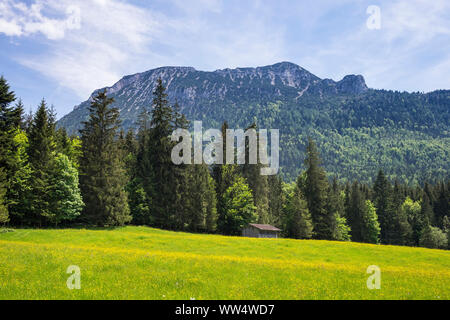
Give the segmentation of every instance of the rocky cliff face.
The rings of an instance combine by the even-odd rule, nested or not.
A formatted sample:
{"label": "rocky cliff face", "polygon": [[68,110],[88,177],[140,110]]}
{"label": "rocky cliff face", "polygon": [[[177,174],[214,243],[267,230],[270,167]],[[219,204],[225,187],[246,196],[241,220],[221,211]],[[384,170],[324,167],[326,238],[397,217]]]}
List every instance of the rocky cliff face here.
{"label": "rocky cliff face", "polygon": [[[328,79],[321,79],[299,66],[289,62],[282,62],[273,65],[254,68],[242,68],[218,70],[211,72],[199,71],[191,67],[163,67],[124,77],[112,86],[106,88],[109,95],[115,98],[115,106],[119,108],[125,130],[136,125],[138,115],[146,108],[150,108],[157,78],[161,78],[167,89],[169,99],[173,104],[176,100],[181,106],[184,113],[190,118],[201,115],[214,114],[214,108],[226,108],[226,105],[245,105],[250,102],[263,103],[270,101],[289,100],[296,101],[304,96],[345,95],[357,95],[368,90],[362,76],[348,75],[338,82]],[[87,118],[87,108],[94,95],[103,88],[94,91],[88,100],[75,107],[73,111],[61,119],[57,124],[64,127],[71,133],[76,133],[80,127],[80,123]]]}

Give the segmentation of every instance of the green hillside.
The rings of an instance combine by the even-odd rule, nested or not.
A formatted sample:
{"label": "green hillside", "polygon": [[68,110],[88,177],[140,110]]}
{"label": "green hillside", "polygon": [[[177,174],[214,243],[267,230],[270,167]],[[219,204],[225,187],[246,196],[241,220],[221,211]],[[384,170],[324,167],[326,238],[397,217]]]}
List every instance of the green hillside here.
{"label": "green hillside", "polygon": [[[179,233],[143,227],[125,227],[116,229],[89,230],[81,229],[42,230],[20,229],[10,232],[0,232],[0,299],[208,299],[450,299],[450,252],[428,249],[310,240],[260,239]],[[367,290],[366,281],[369,276],[366,272],[368,265],[377,265],[381,270],[381,288],[377,290]],[[65,284],[69,276],[66,271],[70,265],[79,266],[81,271],[81,290],[69,290]]]}

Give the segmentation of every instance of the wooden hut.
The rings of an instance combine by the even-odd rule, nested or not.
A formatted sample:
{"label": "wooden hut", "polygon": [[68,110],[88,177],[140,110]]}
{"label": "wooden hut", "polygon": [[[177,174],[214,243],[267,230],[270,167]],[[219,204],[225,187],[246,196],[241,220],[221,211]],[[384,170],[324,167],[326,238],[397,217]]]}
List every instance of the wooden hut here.
{"label": "wooden hut", "polygon": [[277,238],[279,237],[279,233],[281,230],[273,226],[266,224],[252,224],[254,223],[250,224],[245,228],[244,228],[242,232],[242,236],[247,237],[268,238]]}

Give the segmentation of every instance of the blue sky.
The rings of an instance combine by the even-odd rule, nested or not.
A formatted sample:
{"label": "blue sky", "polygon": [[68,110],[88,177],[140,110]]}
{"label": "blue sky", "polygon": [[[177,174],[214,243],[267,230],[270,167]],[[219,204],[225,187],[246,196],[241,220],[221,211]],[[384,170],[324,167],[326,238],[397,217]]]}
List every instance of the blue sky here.
{"label": "blue sky", "polygon": [[[340,80],[345,74],[363,74],[369,87],[411,91],[431,91],[437,89],[450,89],[450,0],[357,1],[343,0],[339,1],[323,0],[310,1],[278,0],[151,0],[147,1],[129,0],[61,0],[57,1],[23,0],[0,0],[0,71],[28,109],[34,109],[43,97],[56,108],[59,117],[71,111],[74,106],[87,99],[94,89],[112,85],[123,76],[166,65],[191,66],[201,70],[267,65],[282,61],[294,62],[320,77]],[[368,7],[374,5],[380,9],[380,29],[369,28],[367,22],[372,12],[367,12]]]}

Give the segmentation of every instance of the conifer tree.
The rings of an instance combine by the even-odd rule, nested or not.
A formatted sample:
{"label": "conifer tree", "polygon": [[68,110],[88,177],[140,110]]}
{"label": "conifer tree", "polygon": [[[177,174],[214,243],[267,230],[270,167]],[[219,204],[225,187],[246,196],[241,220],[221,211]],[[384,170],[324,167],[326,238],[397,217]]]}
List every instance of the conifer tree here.
{"label": "conifer tree", "polygon": [[364,241],[363,228],[363,216],[366,209],[366,205],[364,196],[360,189],[360,185],[355,181],[352,185],[349,198],[349,202],[347,212],[347,217],[349,225],[351,229],[351,237],[353,241],[360,242]]}
{"label": "conifer tree", "polygon": [[145,108],[139,116],[139,128],[137,136],[136,149],[136,155],[131,165],[133,166],[132,172],[129,172],[130,182],[127,188],[130,196],[130,208],[132,211],[133,219],[133,223],[138,224],[154,225],[154,219],[151,211],[152,205],[152,198],[155,192],[153,182],[153,169],[150,157],[150,114]]}
{"label": "conifer tree", "polygon": [[442,182],[438,184],[438,191],[436,200],[434,205],[434,209],[436,226],[437,226],[442,229],[443,227],[443,222],[445,217],[450,217],[450,192],[447,187],[445,183]]}
{"label": "conifer tree", "polygon": [[350,240],[350,228],[347,224],[347,221],[345,217],[345,205],[344,207],[345,196],[341,192],[336,178],[334,178],[333,182],[328,191],[327,212],[332,215],[331,218],[330,225],[332,229],[332,238],[330,239],[341,241],[346,241]]}
{"label": "conifer tree", "polygon": [[374,205],[377,209],[377,214],[379,221],[381,229],[380,239],[382,244],[392,244],[395,240],[395,224],[394,220],[395,216],[393,200],[392,195],[393,190],[389,182],[385,176],[382,170],[379,170],[378,174],[373,187],[374,192],[374,196],[373,201]]}
{"label": "conifer tree", "polygon": [[189,231],[203,231],[212,232],[216,230],[217,218],[216,198],[214,181],[210,175],[208,168],[205,164],[189,166],[187,169],[189,177],[187,187],[188,185],[189,191],[184,194],[187,204],[185,209],[187,213],[185,221]]}
{"label": "conifer tree", "polygon": [[332,228],[333,218],[333,214],[327,212],[327,198],[328,182],[326,176],[325,170],[320,166],[321,162],[315,143],[312,139],[308,139],[307,156],[305,160],[305,164],[307,168],[306,175],[306,186],[305,194],[308,204],[308,208],[311,214],[314,227],[314,237],[317,239],[331,239],[333,231]]}
{"label": "conifer tree", "polygon": [[114,102],[114,98],[108,98],[105,90],[99,92],[94,98],[89,108],[90,114],[89,121],[83,122],[84,128],[80,131],[81,135],[83,155],[80,161],[80,185],[85,205],[82,217],[85,221],[98,225],[108,226],[123,225],[131,220],[125,188],[127,182],[123,160],[116,138],[120,122],[118,109],[109,106]]}
{"label": "conifer tree", "polygon": [[233,164],[225,164],[226,154],[226,130],[228,129],[228,125],[226,121],[222,124],[221,131],[222,131],[223,147],[222,154],[224,159],[223,164],[217,164],[213,165],[212,172],[216,192],[217,204],[217,231],[223,234],[227,234],[228,230],[227,221],[227,216],[225,198],[225,194],[228,189],[232,186],[241,175],[237,165]]}
{"label": "conifer tree", "polygon": [[[14,152],[13,136],[14,138],[15,129],[19,126],[21,119],[20,106],[15,108],[9,106],[16,98],[14,92],[10,90],[9,85],[4,77],[0,75],[0,168],[3,168],[4,172],[3,184],[7,190],[9,187],[10,180],[13,175],[14,160],[12,155]],[[5,200],[6,209],[8,200],[5,194]]]}
{"label": "conifer tree", "polygon": [[140,167],[137,159],[140,148],[139,144],[131,130],[129,130],[125,137],[124,145],[122,146],[123,150],[125,166],[128,178],[128,182],[126,188],[128,195],[128,199],[130,211],[132,218],[132,223],[138,225],[151,225],[152,223],[150,211],[150,202],[139,174]]}
{"label": "conifer tree", "polygon": [[272,175],[268,177],[269,193],[269,216],[271,217],[273,225],[277,227],[282,227],[283,223],[283,194],[282,179],[277,175]]}
{"label": "conifer tree", "polygon": [[[258,223],[265,224],[273,224],[273,218],[269,214],[269,193],[268,176],[259,174],[263,165],[260,163],[259,152],[265,152],[265,150],[260,150],[259,141],[257,137],[257,164],[250,164],[250,155],[249,140],[246,138],[245,145],[245,162],[242,168],[242,175],[246,180],[252,192],[255,205],[257,209],[258,219]],[[245,130],[257,129],[256,124],[253,124]]]}
{"label": "conifer tree", "polygon": [[170,138],[171,134],[174,129],[175,118],[173,109],[169,104],[166,92],[161,79],[159,79],[154,93],[153,106],[151,113],[150,128],[148,134],[148,144],[146,153],[149,173],[143,173],[149,184],[147,189],[152,200],[151,212],[154,223],[157,227],[175,229],[180,227],[180,221],[179,216],[184,214],[178,210],[180,210],[179,204],[180,194],[176,195],[176,190],[180,188],[179,179],[185,179],[179,176],[180,172],[171,161],[171,151],[174,145]]}
{"label": "conifer tree", "polygon": [[288,236],[293,238],[300,239],[308,239],[312,238],[313,234],[313,226],[311,216],[308,208],[307,203],[298,185],[296,185],[293,191],[289,196],[287,200],[287,204],[285,209],[288,221],[286,226],[287,228]]}
{"label": "conifer tree", "polygon": [[404,194],[401,187],[397,181],[395,181],[393,191],[392,204],[393,208],[392,215],[392,233],[390,237],[390,243],[398,245],[409,245],[413,242],[412,235],[412,229],[407,216],[405,210],[402,210],[402,205],[404,201]]}
{"label": "conifer tree", "polygon": [[29,148],[28,150],[29,160],[33,173],[31,177],[31,190],[30,209],[24,217],[24,222],[40,226],[46,222],[46,217],[51,216],[50,207],[50,195],[49,191],[50,183],[50,173],[54,171],[55,149],[56,147],[54,139],[54,127],[45,101],[43,98],[35,114],[30,128],[29,137]]}
{"label": "conifer tree", "polygon": [[9,220],[9,215],[6,194],[7,189],[6,188],[6,175],[3,169],[4,168],[0,168],[0,224],[4,224],[8,222]]}

